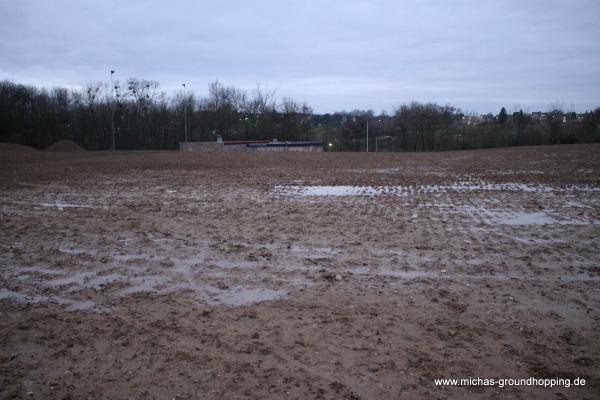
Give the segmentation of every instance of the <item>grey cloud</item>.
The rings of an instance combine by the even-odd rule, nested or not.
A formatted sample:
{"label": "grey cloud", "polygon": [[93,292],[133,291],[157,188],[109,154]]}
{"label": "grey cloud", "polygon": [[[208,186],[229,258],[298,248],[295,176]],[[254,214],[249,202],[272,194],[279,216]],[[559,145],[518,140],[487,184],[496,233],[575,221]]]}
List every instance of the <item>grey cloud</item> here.
{"label": "grey cloud", "polygon": [[158,80],[166,91],[178,90],[183,80],[200,95],[205,94],[208,83],[215,79],[244,88],[252,88],[259,84],[311,104],[320,112],[358,108],[390,111],[394,106],[411,100],[449,102],[462,108],[480,112],[495,111],[501,106],[518,104],[530,109],[544,109],[557,102],[582,110],[600,105],[600,78],[596,72],[600,59],[600,29],[596,21],[600,6],[597,1],[437,1],[230,1],[211,2],[185,1],[18,1],[0,0],[0,78],[40,85],[82,85],[89,81],[107,79],[109,69],[116,69],[120,79],[135,76]]}

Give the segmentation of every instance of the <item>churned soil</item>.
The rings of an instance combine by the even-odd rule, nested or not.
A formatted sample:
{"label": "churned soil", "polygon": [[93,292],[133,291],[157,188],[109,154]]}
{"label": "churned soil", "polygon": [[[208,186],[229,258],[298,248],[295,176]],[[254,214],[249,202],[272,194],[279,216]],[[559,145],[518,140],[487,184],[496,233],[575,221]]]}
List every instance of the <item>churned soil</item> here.
{"label": "churned soil", "polygon": [[69,139],[65,139],[54,143],[46,148],[46,151],[55,152],[82,152],[87,151],[74,141]]}
{"label": "churned soil", "polygon": [[0,143],[0,155],[4,152],[19,153],[25,153],[36,152],[39,151],[35,148],[28,146],[13,143],[1,142]]}
{"label": "churned soil", "polygon": [[[396,398],[419,399],[595,399],[600,391],[600,145],[566,145],[435,153],[220,153],[139,152],[131,153],[82,152],[62,153],[3,151],[0,160],[0,398],[56,399],[385,399]],[[587,385],[546,387],[512,386],[435,386],[435,378],[584,378]]]}

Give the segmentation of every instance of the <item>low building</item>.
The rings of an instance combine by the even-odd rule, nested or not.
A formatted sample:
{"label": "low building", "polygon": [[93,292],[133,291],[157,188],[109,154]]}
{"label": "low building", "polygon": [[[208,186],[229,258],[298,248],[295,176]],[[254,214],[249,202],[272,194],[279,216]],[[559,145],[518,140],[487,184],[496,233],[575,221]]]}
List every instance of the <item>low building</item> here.
{"label": "low building", "polygon": [[474,116],[464,115],[456,122],[459,124],[468,126],[477,125],[481,122],[481,118],[478,116]]}
{"label": "low building", "polygon": [[219,152],[223,151],[223,142],[180,142],[179,147],[180,151],[193,152]]}
{"label": "low building", "polygon": [[274,141],[269,143],[263,144],[249,144],[246,150],[253,151],[277,151],[281,152],[290,151],[315,152],[323,152],[323,142],[284,142]]}
{"label": "low building", "polygon": [[203,152],[229,152],[252,151],[277,151],[281,152],[290,151],[319,152],[323,151],[323,142],[310,142],[306,141],[300,142],[290,142],[292,141],[280,142],[275,139],[272,141],[227,141],[205,142],[180,142],[180,151]]}

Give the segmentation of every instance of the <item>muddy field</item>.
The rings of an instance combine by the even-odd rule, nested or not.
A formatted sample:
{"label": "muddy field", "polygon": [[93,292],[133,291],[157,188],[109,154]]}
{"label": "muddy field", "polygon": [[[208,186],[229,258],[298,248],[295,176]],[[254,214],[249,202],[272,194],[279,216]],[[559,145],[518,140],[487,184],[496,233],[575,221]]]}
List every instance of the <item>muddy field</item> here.
{"label": "muddy field", "polygon": [[[0,398],[33,399],[443,399],[447,398],[596,399],[600,397],[600,145],[574,145],[423,154],[272,154],[88,153],[0,152]],[[497,378],[585,378],[586,386],[556,387],[436,387],[434,378]]]}

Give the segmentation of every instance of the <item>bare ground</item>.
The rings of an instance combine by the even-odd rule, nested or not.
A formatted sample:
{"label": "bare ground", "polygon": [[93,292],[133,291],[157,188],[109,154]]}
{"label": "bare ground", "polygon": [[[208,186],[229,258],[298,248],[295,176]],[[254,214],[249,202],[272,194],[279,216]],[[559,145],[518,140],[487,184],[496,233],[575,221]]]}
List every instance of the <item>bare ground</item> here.
{"label": "bare ground", "polygon": [[[600,145],[574,145],[423,154],[290,154],[74,153],[0,152],[0,398],[183,399],[309,398],[324,399],[455,398],[596,399],[600,390]],[[586,378],[585,387],[439,387],[434,378],[529,378]]]}

